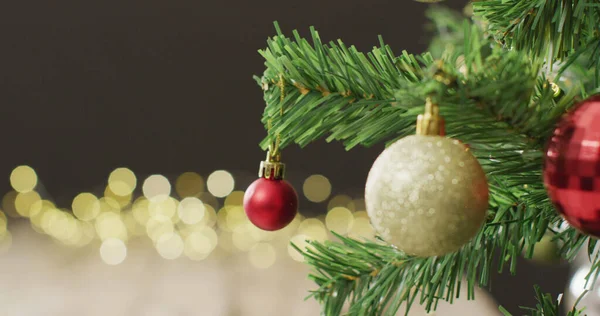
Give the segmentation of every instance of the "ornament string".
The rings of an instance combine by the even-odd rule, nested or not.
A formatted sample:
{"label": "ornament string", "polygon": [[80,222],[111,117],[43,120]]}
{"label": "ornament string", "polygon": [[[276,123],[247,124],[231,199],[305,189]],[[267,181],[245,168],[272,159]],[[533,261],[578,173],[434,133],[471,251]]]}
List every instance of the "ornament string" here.
{"label": "ornament string", "polygon": [[[276,136],[274,143],[273,141],[270,146],[269,144],[269,149],[267,155],[267,160],[272,161],[279,162],[281,158],[279,144],[280,146],[280,135],[278,132]],[[277,85],[280,91],[280,117],[283,117],[284,111],[285,89],[285,84],[283,74],[279,74],[279,79],[276,85]],[[268,125],[268,130],[270,133],[271,125],[271,120],[269,120]]]}

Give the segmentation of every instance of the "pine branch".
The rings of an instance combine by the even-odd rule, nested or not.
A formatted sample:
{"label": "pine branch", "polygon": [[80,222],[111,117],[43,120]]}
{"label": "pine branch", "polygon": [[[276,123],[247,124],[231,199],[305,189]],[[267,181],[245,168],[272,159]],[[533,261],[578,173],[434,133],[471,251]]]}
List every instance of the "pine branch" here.
{"label": "pine branch", "polygon": [[558,0],[554,1],[540,0],[487,0],[473,2],[474,14],[488,25],[488,29],[492,36],[510,49],[525,50],[529,54],[539,57],[547,57],[551,60],[562,60],[575,50],[586,45],[589,41],[594,39],[598,41],[600,29],[600,7],[596,0]]}
{"label": "pine branch", "polygon": [[[432,97],[436,100],[445,119],[448,136],[467,142],[487,173],[490,186],[490,209],[488,219],[479,234],[459,251],[442,257],[418,258],[407,256],[388,244],[353,240],[339,235],[340,242],[311,242],[304,258],[316,270],[311,276],[320,287],[311,295],[322,302],[325,315],[339,315],[346,302],[351,302],[349,315],[394,315],[403,302],[408,309],[416,301],[432,311],[440,299],[452,302],[458,295],[461,286],[467,286],[469,299],[473,299],[475,286],[488,286],[493,263],[499,257],[497,269],[500,273],[507,267],[514,274],[518,255],[531,256],[536,243],[550,230],[563,242],[562,256],[570,260],[587,243],[590,254],[596,242],[570,228],[560,229],[563,222],[552,207],[541,181],[541,170],[544,144],[556,122],[575,100],[585,94],[585,88],[567,90],[557,97],[542,69],[543,64],[520,51],[507,51],[490,41],[475,24],[450,19],[445,50],[436,60],[428,53],[416,56],[405,53],[396,57],[384,43],[365,55],[339,41],[323,45],[317,32],[312,30],[312,44],[294,32],[294,40],[286,38],[278,28],[276,37],[268,41],[269,48],[261,52],[265,59],[267,68],[262,78],[256,78],[264,89],[266,104],[263,122],[270,132],[261,145],[265,148],[279,135],[281,148],[293,143],[304,146],[320,138],[343,141],[348,149],[358,145],[368,146],[379,142],[389,142],[413,133],[415,118],[422,111],[425,98]],[[595,256],[589,278],[593,283],[600,269],[600,261]],[[283,78],[283,87],[275,85]],[[464,275],[467,280],[466,285],[461,284]],[[286,97],[281,100],[281,87]]]}
{"label": "pine branch", "polygon": [[595,82],[597,87],[600,82],[600,6],[596,0],[558,0],[554,1],[540,0],[486,0],[484,1],[475,1],[473,5],[475,16],[479,17],[486,24],[491,35],[508,49],[522,50],[531,56],[546,58],[551,61],[566,61],[571,62],[580,55],[589,55],[588,68],[595,68]]}
{"label": "pine branch", "polygon": [[[420,81],[427,66],[432,64],[433,60],[429,55],[415,56],[405,53],[399,57],[394,56],[389,48],[382,43],[382,47],[376,48],[368,55],[359,52],[353,47],[347,47],[340,41],[323,46],[317,32],[312,28],[313,45],[294,32],[295,40],[287,39],[276,25],[278,33],[276,37],[268,41],[269,48],[260,52],[266,61],[267,69],[261,79],[256,78],[265,90],[265,100],[267,104],[263,117],[264,126],[271,125],[269,137],[260,144],[265,149],[280,134],[282,148],[292,142],[303,146],[331,132],[329,139],[345,139],[349,148],[359,144],[373,144],[388,136],[390,130],[404,127],[409,120],[396,120],[395,117],[409,116],[405,108],[393,106],[395,91],[407,83]],[[280,89],[277,85],[281,74],[285,82],[285,98],[282,105],[280,101]],[[356,126],[362,126],[363,130],[356,130]]]}
{"label": "pine branch", "polygon": [[[558,103],[548,99],[552,94],[550,89],[545,89],[546,93],[541,99],[532,101],[532,92],[538,83],[540,65],[532,63],[526,55],[505,51],[498,47],[490,49],[490,42],[481,39],[482,35],[476,27],[465,23],[462,28],[465,34],[464,45],[456,48],[441,59],[435,60],[428,54],[416,56],[405,53],[396,57],[384,43],[366,56],[352,47],[348,48],[340,41],[326,45],[322,44],[316,31],[312,30],[313,46],[295,32],[295,40],[287,39],[278,28],[278,36],[268,42],[269,48],[261,52],[266,61],[267,70],[259,81],[265,90],[266,106],[262,121],[269,128],[269,136],[260,144],[265,149],[279,134],[282,148],[293,142],[303,146],[329,134],[327,141],[338,140],[344,141],[348,149],[358,145],[368,146],[413,133],[414,118],[421,108],[427,96],[436,95],[442,111],[448,122],[455,122],[462,126],[464,122],[476,122],[477,117],[469,117],[462,114],[477,107],[487,114],[493,114],[498,122],[508,123],[539,144],[576,94],[571,94]],[[277,84],[281,76],[284,81],[285,99],[280,103],[281,90]],[[495,138],[480,138],[481,143],[491,143]]]}

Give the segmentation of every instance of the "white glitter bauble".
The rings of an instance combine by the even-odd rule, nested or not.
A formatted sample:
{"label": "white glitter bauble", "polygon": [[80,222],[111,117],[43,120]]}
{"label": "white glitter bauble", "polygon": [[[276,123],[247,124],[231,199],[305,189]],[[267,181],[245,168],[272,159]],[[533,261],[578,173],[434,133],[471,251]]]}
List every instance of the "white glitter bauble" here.
{"label": "white glitter bauble", "polygon": [[381,237],[409,255],[423,257],[440,256],[457,250],[471,239],[480,229],[485,219],[488,206],[488,186],[485,174],[477,160],[463,144],[456,140],[440,136],[412,135],[399,140],[384,150],[376,160],[369,173],[365,190],[365,198],[367,211],[373,225]]}

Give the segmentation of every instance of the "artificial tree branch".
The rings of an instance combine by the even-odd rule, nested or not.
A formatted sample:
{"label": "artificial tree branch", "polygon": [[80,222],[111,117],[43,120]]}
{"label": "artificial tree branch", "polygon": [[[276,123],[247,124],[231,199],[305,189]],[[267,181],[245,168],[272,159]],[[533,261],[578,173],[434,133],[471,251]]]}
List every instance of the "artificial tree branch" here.
{"label": "artificial tree branch", "polygon": [[[346,302],[350,302],[349,315],[394,315],[403,302],[408,310],[415,300],[431,311],[440,299],[452,302],[458,296],[464,274],[467,278],[468,298],[473,298],[475,286],[487,286],[495,257],[499,259],[497,270],[501,271],[507,266],[511,273],[516,273],[516,260],[520,255],[531,256],[536,243],[550,230],[563,242],[562,256],[570,260],[587,242],[589,253],[593,250],[596,241],[579,234],[573,229],[558,230],[562,220],[551,204],[541,181],[543,147],[556,122],[578,97],[585,95],[585,89],[564,91],[558,95],[542,71],[543,59],[531,58],[527,51],[507,50],[486,36],[477,24],[449,19],[444,15],[430,14],[452,26],[438,43],[447,43],[442,56],[402,54],[396,57],[383,42],[369,54],[363,54],[339,41],[323,45],[317,32],[312,30],[312,44],[294,32],[294,39],[286,38],[278,28],[276,37],[268,41],[268,48],[262,51],[267,69],[258,82],[263,88],[267,105],[263,115],[263,124],[270,123],[269,135],[261,142],[264,148],[279,134],[281,147],[294,143],[304,146],[320,138],[343,141],[348,149],[358,145],[368,146],[397,139],[414,133],[415,118],[421,111],[426,98],[431,96],[440,106],[441,114],[446,118],[448,135],[468,144],[488,175],[490,191],[490,206],[488,219],[476,237],[459,251],[442,257],[422,258],[410,257],[386,243],[353,240],[338,235],[340,242],[311,243],[304,252],[307,263],[314,268],[313,278],[319,287],[312,296],[322,302],[324,315],[338,315]],[[590,276],[593,280],[600,269],[600,262],[596,256]],[[507,9],[497,3],[496,11],[479,9],[475,12],[490,14]],[[275,85],[281,77],[286,98],[281,98],[281,86]],[[526,4],[540,1],[522,1]]]}

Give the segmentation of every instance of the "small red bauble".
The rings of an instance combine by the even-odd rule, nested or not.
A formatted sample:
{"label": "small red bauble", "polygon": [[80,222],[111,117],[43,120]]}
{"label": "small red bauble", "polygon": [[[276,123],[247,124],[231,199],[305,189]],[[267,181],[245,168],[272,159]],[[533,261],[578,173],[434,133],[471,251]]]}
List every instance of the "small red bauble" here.
{"label": "small red bauble", "polygon": [[544,181],[550,197],[557,209],[570,225],[587,234],[600,237],[600,96],[594,96],[582,102],[570,113],[559,122],[549,142],[545,156],[544,167]]}
{"label": "small red bauble", "polygon": [[248,218],[254,225],[263,230],[272,231],[281,229],[288,225],[294,218],[297,212],[298,204],[298,197],[296,192],[292,186],[286,181],[273,179],[259,178],[248,187],[244,195],[243,205]]}

